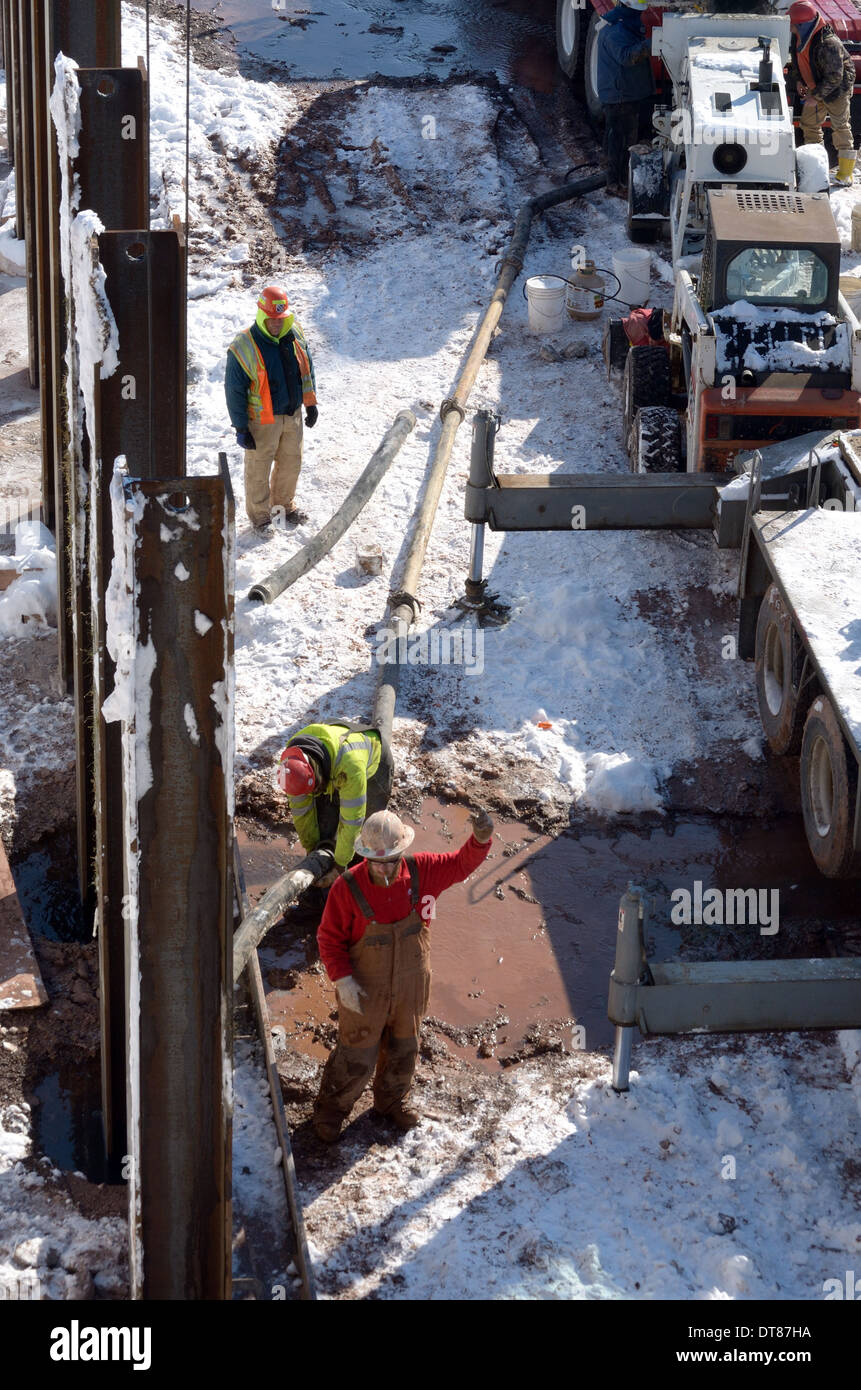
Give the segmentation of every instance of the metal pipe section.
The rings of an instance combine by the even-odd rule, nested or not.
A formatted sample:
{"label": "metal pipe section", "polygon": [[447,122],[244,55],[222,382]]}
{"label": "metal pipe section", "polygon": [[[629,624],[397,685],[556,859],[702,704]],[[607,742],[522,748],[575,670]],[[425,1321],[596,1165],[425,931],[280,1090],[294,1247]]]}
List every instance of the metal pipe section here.
{"label": "metal pipe section", "polygon": [[[401,591],[393,595],[389,623],[394,631],[396,652],[400,652],[414,614],[414,596],[456,434],[466,412],[466,403],[509,291],[522,267],[522,259],[534,213],[605,185],[604,174],[578,180],[529,201],[521,206],[490,305],[475,335],[453,396],[442,403],[440,412],[443,425],[418,513],[409,551],[401,580]],[[255,947],[298,895],[330,867],[330,860],[317,851],[272,886],[253,912],[244,919],[234,935],[234,980],[236,984]],[[384,665],[375,700],[373,724],[390,738],[398,683],[399,666],[397,662]]]}
{"label": "metal pipe section", "polygon": [[[412,540],[397,591],[393,594],[388,626],[394,628],[396,653],[404,649],[401,642],[415,616],[415,594],[457,431],[466,414],[466,405],[511,288],[523,267],[523,258],[535,214],[576,197],[603,187],[606,182],[605,174],[596,174],[569,183],[525,202],[518,212],[513,233],[501,262],[499,276],[489,305],[478,327],[452,396],[443,401],[440,410],[443,426],[435,451],[425,489],[416,517]],[[399,662],[390,662],[383,667],[375,700],[374,725],[391,738],[399,676]]]}
{"label": "metal pipe section", "polygon": [[620,903],[614,968],[611,974],[608,1004],[608,1017],[616,1026],[612,1087],[618,1091],[628,1090],[633,1029],[637,1022],[637,986],[647,969],[645,957],[643,920],[644,916],[643,897],[640,890],[630,884]]}
{"label": "metal pipe section", "polygon": [[333,865],[333,857],[328,851],[314,851],[275,883],[266,893],[254,909],[244,917],[233,936],[233,982],[235,986],[257,946],[272,926],[280,919],[287,907],[318,878],[323,876]]}
{"label": "metal pipe section", "polygon": [[367,503],[416,424],[416,417],[410,410],[404,410],[399,413],[366,467],[338,510],[310,542],[263,580],[253,586],[249,592],[249,599],[270,603],[319,562],[345,533]]}

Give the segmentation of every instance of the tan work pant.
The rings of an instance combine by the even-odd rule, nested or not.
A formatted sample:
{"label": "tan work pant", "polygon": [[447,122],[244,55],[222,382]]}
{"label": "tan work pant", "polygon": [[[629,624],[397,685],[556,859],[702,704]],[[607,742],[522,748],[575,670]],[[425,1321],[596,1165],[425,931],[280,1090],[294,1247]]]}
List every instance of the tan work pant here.
{"label": "tan work pant", "polygon": [[834,148],[840,152],[854,150],[854,145],[850,120],[850,104],[851,92],[839,93],[835,99],[827,101],[805,102],[802,106],[800,122],[805,144],[823,143],[822,123],[830,116]]}
{"label": "tan work pant", "polygon": [[302,462],[303,424],[301,408],[292,415],[276,415],[272,424],[266,425],[256,422],[248,422],[256,444],[255,450],[246,450],[244,458],[245,471],[246,511],[253,525],[257,526],[269,521],[271,509],[281,507],[288,513],[293,507],[296,487]]}
{"label": "tan work pant", "polygon": [[391,924],[367,923],[365,935],[350,952],[352,976],[366,992],[361,1014],[352,1013],[339,1003],[339,1042],[326,1063],[315,1108],[315,1118],[344,1120],[374,1073],[373,1093],[375,1109],[383,1115],[409,1094],[416,1064],[421,1021],[427,1007],[430,988],[430,933],[417,910],[406,918]]}

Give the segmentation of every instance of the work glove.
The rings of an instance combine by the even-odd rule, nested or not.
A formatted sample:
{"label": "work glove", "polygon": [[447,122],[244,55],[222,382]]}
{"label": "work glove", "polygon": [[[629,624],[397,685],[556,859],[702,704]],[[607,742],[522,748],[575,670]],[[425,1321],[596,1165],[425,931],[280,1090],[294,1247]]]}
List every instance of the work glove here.
{"label": "work glove", "polygon": [[253,436],[249,430],[236,430],[236,440],[238,445],[245,449],[252,450],[256,450],[256,444]]}
{"label": "work glove", "polygon": [[317,421],[318,417],[318,408],[314,405],[307,408],[305,416],[305,423],[308,428],[313,428]]}
{"label": "work glove", "polygon": [[471,814],[469,818],[473,826],[473,835],[479,843],[484,844],[491,839],[494,828],[494,822],[486,810],[481,809]]}
{"label": "work glove", "polygon": [[339,875],[343,872],[343,868],[336,865],[323,876],[317,880],[317,888],[327,888],[331,886]]}
{"label": "work glove", "polygon": [[339,1002],[347,1011],[362,1015],[361,1000],[366,997],[366,993],[351,975],[338,980],[335,985]]}

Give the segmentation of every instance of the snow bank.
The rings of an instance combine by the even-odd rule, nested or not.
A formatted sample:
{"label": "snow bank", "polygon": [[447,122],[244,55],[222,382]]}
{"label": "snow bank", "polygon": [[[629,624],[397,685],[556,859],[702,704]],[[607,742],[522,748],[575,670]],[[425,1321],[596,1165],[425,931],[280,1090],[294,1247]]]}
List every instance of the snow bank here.
{"label": "snow bank", "polygon": [[636,812],[662,810],[662,799],[657,786],[656,769],[639,759],[629,757],[626,753],[616,754],[597,753],[587,760],[586,767],[589,775],[582,803],[600,814],[612,815],[624,812]]}
{"label": "snow bank", "polygon": [[803,145],[796,148],[796,163],[798,179],[798,192],[812,194],[828,190],[830,182],[830,175],[827,149],[824,145]]}
{"label": "snow bank", "polygon": [[40,521],[23,521],[15,526],[15,558],[2,557],[0,565],[5,570],[14,569],[17,576],[5,591],[0,594],[0,635],[18,637],[30,634],[37,630],[57,626],[57,564],[53,536]]}
{"label": "snow bank", "polygon": [[[15,235],[14,224],[10,222],[0,230],[0,273],[12,276],[20,277],[26,275],[26,246],[24,240],[18,240]],[[2,208],[3,197],[0,195],[0,208]]]}

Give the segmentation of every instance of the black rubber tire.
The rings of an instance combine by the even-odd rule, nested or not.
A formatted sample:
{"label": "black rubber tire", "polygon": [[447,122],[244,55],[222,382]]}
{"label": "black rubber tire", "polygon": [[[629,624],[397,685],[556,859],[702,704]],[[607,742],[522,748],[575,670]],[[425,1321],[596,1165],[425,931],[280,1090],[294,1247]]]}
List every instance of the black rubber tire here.
{"label": "black rubber tire", "polygon": [[574,0],[556,0],[556,54],[558,64],[564,74],[570,79],[575,78],[583,63],[583,58],[588,28],[588,16],[590,11],[584,6],[578,6]]}
{"label": "black rubber tire", "polygon": [[804,661],[804,651],[784,602],[776,585],[772,583],[760,604],[755,640],[755,661],[756,685],[761,723],[769,745],[776,754],[797,754],[801,747],[805,719],[815,691],[813,682],[809,680],[801,691],[799,687]]}
{"label": "black rubber tire", "polygon": [[846,743],[831,704],[822,694],[812,702],[804,728],[800,760],[800,787],[805,830],[812,856],[820,872],[828,878],[853,878],[861,875],[861,857],[854,851],[852,843],[858,773],[857,763]]}
{"label": "black rubber tire", "polygon": [[598,96],[594,81],[594,74],[598,27],[602,17],[593,9],[585,41],[583,65],[584,100],[590,119],[596,127],[604,127],[604,117],[603,106]]}
{"label": "black rubber tire", "polygon": [[651,406],[638,409],[628,441],[628,446],[632,472],[653,474],[658,473],[665,474],[683,471],[681,424],[678,413],[670,407]]}
{"label": "black rubber tire", "polygon": [[624,427],[626,438],[631,432],[637,412],[642,407],[669,406],[671,393],[670,360],[668,351],[662,346],[637,346],[631,348],[626,358],[623,376]]}

